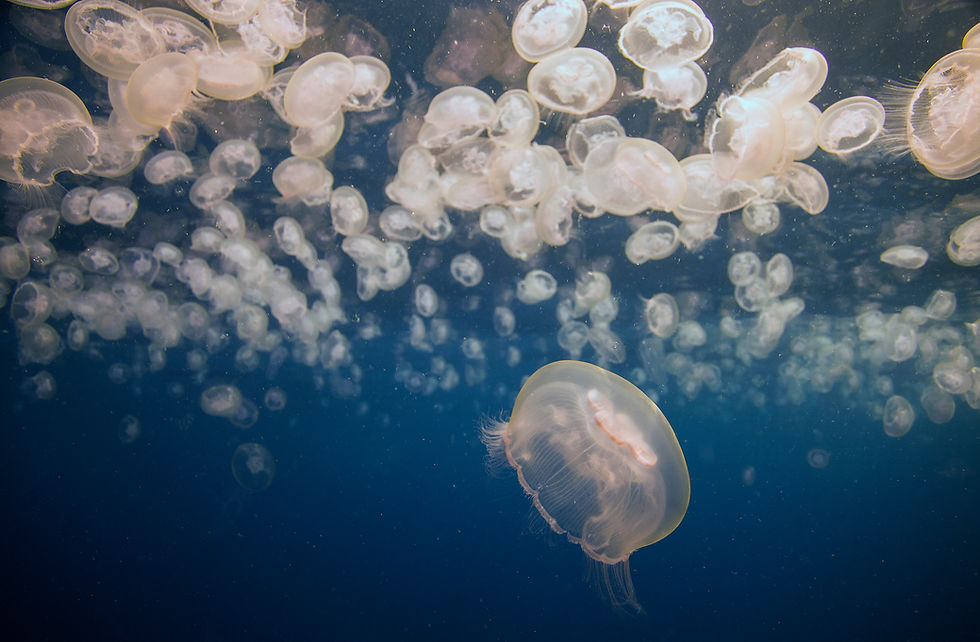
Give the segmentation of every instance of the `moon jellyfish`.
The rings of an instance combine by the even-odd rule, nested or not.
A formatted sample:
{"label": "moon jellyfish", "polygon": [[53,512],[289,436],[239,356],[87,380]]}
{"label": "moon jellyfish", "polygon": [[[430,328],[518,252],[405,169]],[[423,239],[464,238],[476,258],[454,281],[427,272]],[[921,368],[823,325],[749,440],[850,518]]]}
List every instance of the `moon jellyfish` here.
{"label": "moon jellyfish", "polygon": [[539,513],[556,533],[564,534],[601,566],[602,573],[613,598],[638,607],[628,572],[628,558],[633,551],[663,539],[681,523],[690,499],[690,484],[686,462],[674,432],[659,408],[630,382],[597,366],[577,361],[557,361],[541,368],[528,379],[517,398],[510,420],[487,425],[482,436],[492,458],[508,462]]}
{"label": "moon jellyfish", "polygon": [[117,430],[117,435],[120,441],[124,444],[129,444],[138,440],[142,432],[142,428],[139,419],[132,415],[127,415],[121,420]]}
{"label": "moon jellyfish", "polygon": [[950,235],[946,248],[947,254],[951,261],[959,265],[969,267],[980,265],[980,216],[975,216],[957,227]]}
{"label": "moon jellyfish", "polygon": [[533,305],[549,299],[554,296],[557,290],[557,281],[551,274],[543,270],[537,269],[533,269],[526,274],[522,280],[518,282],[516,294],[519,301],[529,305]]}
{"label": "moon jellyfish", "polygon": [[271,452],[259,443],[250,442],[241,444],[237,447],[233,455],[231,465],[233,475],[237,483],[246,490],[253,492],[257,492],[267,489],[271,484],[276,472],[276,464]]}
{"label": "moon jellyfish", "polygon": [[699,58],[707,52],[713,41],[713,26],[699,6],[690,0],[656,0],[645,3],[631,14],[626,24],[621,28],[618,42],[620,52],[643,69],[652,69],[676,67]]}
{"label": "moon jellyfish", "polygon": [[644,316],[649,330],[656,336],[662,338],[669,338],[676,332],[679,325],[679,312],[677,303],[673,296],[668,293],[658,293],[645,302]]}
{"label": "moon jellyfish", "polygon": [[882,421],[885,434],[895,438],[900,437],[908,433],[912,426],[915,420],[915,412],[909,401],[905,397],[898,395],[893,395],[885,403]]}
{"label": "moon jellyfish", "polygon": [[267,390],[264,399],[264,403],[267,409],[274,412],[278,412],[285,408],[287,401],[287,393],[281,388],[277,386]]}
{"label": "moon jellyfish", "polygon": [[807,462],[812,468],[819,469],[825,468],[829,463],[830,457],[830,453],[824,449],[814,448],[807,452]]}
{"label": "moon jellyfish", "polygon": [[325,52],[307,60],[294,72],[286,86],[283,102],[285,112],[292,124],[305,127],[313,127],[328,120],[340,109],[354,85],[356,74],[354,64],[344,55],[334,52]]}
{"label": "moon jellyfish", "polygon": [[19,77],[0,81],[0,179],[10,182],[38,186],[51,185],[57,173],[65,170],[80,174],[88,172],[92,167],[92,157],[98,146],[96,134],[88,110],[79,97],[62,85],[42,78]]}
{"label": "moon jellyfish", "polygon": [[191,96],[197,85],[198,71],[196,63],[190,56],[180,53],[165,53],[154,57],[141,64],[128,79],[125,97],[127,110],[138,122],[156,127],[168,127],[178,115],[182,113],[189,103]]}
{"label": "moon jellyfish", "polygon": [[454,256],[450,264],[450,269],[453,279],[460,283],[465,287],[473,287],[482,281],[484,273],[482,265],[478,259],[469,253],[465,253]]}
{"label": "moon jellyfish", "polygon": [[817,123],[817,138],[819,146],[827,152],[837,154],[845,154],[862,149],[874,141],[883,129],[886,115],[884,107],[875,99],[865,96],[853,96],[833,104],[822,113]]}
{"label": "moon jellyfish", "polygon": [[962,179],[975,175],[980,169],[980,71],[980,49],[963,49],[948,54],[935,63],[926,73],[914,91],[905,114],[905,126],[908,145],[915,157],[934,175],[947,179]]}
{"label": "moon jellyfish", "polygon": [[545,57],[530,70],[527,79],[528,91],[541,106],[558,112],[574,114],[586,114],[599,108],[612,97],[616,82],[615,70],[607,57],[596,50],[585,48],[575,48],[562,50]]}
{"label": "moon jellyfish", "polygon": [[880,260],[884,263],[910,270],[919,269],[927,262],[929,255],[927,251],[921,247],[910,245],[896,245],[885,250],[880,256]]}
{"label": "moon jellyfish", "polygon": [[676,225],[668,221],[661,220],[645,224],[635,231],[626,241],[625,250],[626,256],[632,263],[639,265],[649,260],[660,260],[668,257],[674,253],[680,243],[679,231]]}
{"label": "moon jellyfish", "polygon": [[581,39],[585,31],[588,16],[585,3],[581,0],[530,0],[521,6],[514,19],[512,29],[512,39],[516,52],[527,61],[536,62],[547,55],[566,48],[574,47]]}
{"label": "moon jellyfish", "polygon": [[164,51],[164,41],[151,22],[136,9],[118,0],[82,0],[73,4],[65,16],[65,32],[71,47],[82,61],[97,72],[107,77],[125,81],[139,65]]}
{"label": "moon jellyfish", "polygon": [[243,396],[239,389],[232,385],[213,385],[202,392],[200,401],[202,410],[209,415],[228,418],[236,415],[243,404]]}

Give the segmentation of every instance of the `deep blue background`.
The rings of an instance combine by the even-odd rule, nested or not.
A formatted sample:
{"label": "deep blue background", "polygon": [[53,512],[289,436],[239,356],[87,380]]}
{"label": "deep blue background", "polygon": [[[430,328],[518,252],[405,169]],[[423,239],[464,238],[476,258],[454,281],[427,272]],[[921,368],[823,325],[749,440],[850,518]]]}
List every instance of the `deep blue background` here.
{"label": "deep blue background", "polygon": [[[496,350],[487,382],[428,397],[413,396],[393,380],[392,342],[404,335],[409,288],[374,303],[390,332],[377,342],[356,344],[355,359],[366,370],[360,397],[348,401],[314,389],[307,369],[287,364],[272,381],[236,375],[227,351],[209,362],[209,380],[234,380],[256,402],[271,384],[288,390],[288,405],[282,413],[262,412],[260,422],[246,432],[200,412],[200,386],[181,368],[184,353],[177,349],[166,370],[117,386],[104,377],[109,362],[130,359],[134,338],[106,348],[102,359],[67,353],[48,368],[59,382],[57,399],[35,403],[20,392],[22,381],[39,368],[17,366],[14,331],[4,316],[0,343],[3,446],[0,450],[0,628],[10,639],[189,640],[309,639],[636,640],[969,640],[977,637],[980,560],[977,413],[960,403],[954,421],[938,427],[920,418],[910,434],[899,440],[885,438],[879,423],[838,395],[813,396],[802,408],[771,403],[761,410],[704,396],[696,404],[668,395],[659,402],[686,452],[693,489],[688,515],[672,536],[633,555],[629,564],[644,614],[623,614],[606,601],[581,550],[546,530],[512,475],[488,472],[478,435],[481,422],[508,414],[522,377],[562,354],[554,343],[554,311],[517,310],[524,359],[518,369],[505,369]],[[868,2],[845,15],[823,2],[811,19],[815,44],[826,53],[832,69],[821,107],[883,77],[910,80],[952,47],[977,16],[965,2],[917,21],[888,3]],[[803,247],[841,249],[836,240],[875,228],[877,218],[915,194],[927,205],[976,188],[977,183],[931,181],[906,158],[879,182],[847,183],[852,169],[821,157],[815,160],[832,185],[832,208],[819,219],[788,215],[783,236],[765,242],[791,246],[808,312],[850,314],[837,307],[849,263],[821,256],[808,263]],[[440,29],[447,3],[386,1],[356,8],[392,40],[394,95],[406,97],[405,72],[421,81],[420,65]],[[740,53],[776,14],[801,12],[798,3],[770,1],[752,9],[735,2],[703,2],[719,42]],[[731,249],[717,244],[701,260],[687,256],[634,283],[644,296],[686,278],[687,287],[727,286],[718,267]],[[251,495],[237,486],[229,468],[234,448],[247,440],[262,443],[276,456],[277,474],[269,490]],[[965,310],[976,313],[976,275],[929,264],[913,288],[876,294],[888,305],[920,304],[936,285],[955,281]],[[512,279],[517,270],[494,246],[473,249],[487,261],[489,278]],[[494,343],[486,313],[451,315],[454,323]],[[144,433],[134,444],[120,444],[116,426],[127,413],[139,417]],[[826,469],[810,468],[806,452],[819,446],[831,454]],[[726,87],[724,59],[710,76],[713,96]],[[345,178],[359,185],[394,172],[381,158],[385,170]],[[568,283],[573,268],[555,264],[552,271]],[[627,272],[613,279],[618,289],[633,285]],[[375,209],[385,203],[374,187],[367,196]],[[861,189],[864,200],[851,209],[848,198]],[[176,381],[186,388],[176,397],[166,391]],[[799,236],[819,226],[827,237]],[[451,283],[440,292],[462,297]],[[754,484],[742,477],[751,466]]]}

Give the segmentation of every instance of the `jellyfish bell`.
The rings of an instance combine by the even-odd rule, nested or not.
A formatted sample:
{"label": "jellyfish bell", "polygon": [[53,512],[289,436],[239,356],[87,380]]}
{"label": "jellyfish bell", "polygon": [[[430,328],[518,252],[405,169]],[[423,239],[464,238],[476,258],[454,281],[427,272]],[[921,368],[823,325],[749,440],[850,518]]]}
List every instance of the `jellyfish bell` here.
{"label": "jellyfish bell", "polygon": [[691,0],[655,0],[644,4],[632,12],[626,24],[619,30],[619,51],[637,65],[645,69],[672,68],[697,59],[706,53],[713,41],[713,27],[701,8]]}
{"label": "jellyfish bell", "polygon": [[189,103],[193,92],[197,88],[198,68],[194,60],[187,54],[171,52],[157,55],[140,64],[133,72],[127,81],[125,97],[126,105],[133,118],[144,124],[159,128],[168,126],[182,113]]}
{"label": "jellyfish bell", "polygon": [[548,54],[576,46],[584,34],[588,17],[585,3],[581,0],[529,0],[519,8],[514,18],[512,29],[512,41],[515,49],[522,58],[530,62],[536,62]]}
{"label": "jellyfish bell", "polygon": [[54,81],[31,77],[17,77],[0,81],[0,179],[15,184],[31,187],[44,187],[52,184],[57,173],[65,170],[80,174],[88,172],[92,167],[92,157],[96,153],[98,138],[89,113],[83,102],[72,91]]}
{"label": "jellyfish bell", "polygon": [[690,483],[686,462],[669,422],[649,398],[625,379],[591,364],[575,361],[558,361],[542,367],[529,378],[518,395],[510,420],[486,426],[482,436],[492,459],[510,464],[539,513],[556,533],[564,534],[598,564],[613,599],[638,608],[627,568],[631,552],[665,538],[681,523],[690,499]]}
{"label": "jellyfish bell", "polygon": [[926,73],[913,93],[905,114],[905,126],[908,144],[913,155],[931,172],[941,178],[954,180],[970,177],[980,171],[980,49],[963,49],[948,54],[935,63]]}
{"label": "jellyfish bell", "polygon": [[865,96],[853,96],[833,104],[820,115],[817,125],[817,140],[820,147],[829,153],[845,155],[867,147],[878,137],[884,126],[886,115],[884,107],[875,99]]}
{"label": "jellyfish bell", "polygon": [[616,83],[616,73],[609,59],[599,51],[587,48],[572,48],[558,51],[543,58],[527,74],[527,90],[542,107],[558,112],[581,115],[594,111],[606,104],[613,95]]}
{"label": "jellyfish bell", "polygon": [[243,443],[238,446],[233,454],[231,465],[233,475],[237,483],[246,490],[252,492],[258,492],[264,490],[270,486],[277,470],[275,460],[269,450],[260,444],[256,443]]}
{"label": "jellyfish bell", "polygon": [[71,47],[82,61],[97,72],[110,78],[126,80],[141,63],[164,51],[164,40],[150,21],[136,9],[118,0],[82,0],[71,5],[65,16],[65,31]]}

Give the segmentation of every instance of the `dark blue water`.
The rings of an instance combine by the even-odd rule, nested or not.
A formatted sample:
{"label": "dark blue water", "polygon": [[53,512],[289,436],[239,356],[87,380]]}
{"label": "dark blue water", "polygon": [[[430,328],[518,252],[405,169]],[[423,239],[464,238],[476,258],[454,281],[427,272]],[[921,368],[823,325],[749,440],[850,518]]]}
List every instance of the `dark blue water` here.
{"label": "dark blue water", "polygon": [[[255,372],[241,373],[233,362],[237,343],[211,356],[203,379],[185,369],[187,344],[171,350],[164,371],[146,370],[145,342],[135,328],[120,342],[97,342],[92,353],[65,352],[45,368],[57,379],[57,397],[40,402],[24,391],[24,382],[43,366],[19,363],[16,332],[4,309],[0,340],[0,515],[0,630],[10,640],[589,640],[972,640],[980,629],[980,493],[978,413],[959,399],[953,421],[935,426],[916,404],[917,392],[930,378],[910,362],[887,369],[898,391],[907,391],[919,416],[909,435],[888,439],[869,409],[869,379],[856,391],[810,392],[801,406],[788,403],[776,368],[813,317],[850,318],[869,301],[891,313],[945,286],[958,294],[957,328],[980,314],[977,271],[935,261],[905,282],[854,290],[855,267],[866,263],[886,225],[907,215],[936,225],[953,196],[977,193],[977,178],[956,182],[937,180],[907,157],[851,167],[819,153],[811,160],[831,185],[831,206],[818,218],[785,208],[783,229],[753,245],[764,259],[781,250],[791,255],[798,274],[790,294],[805,298],[807,309],[773,356],[752,364],[758,382],[728,381],[723,390],[686,399],[673,380],[648,385],[678,436],[691,473],[691,503],[684,521],[669,538],[633,553],[628,564],[642,613],[613,607],[591,561],[538,518],[512,473],[488,470],[479,434],[481,423],[508,415],[523,379],[545,363],[568,356],[556,344],[555,300],[537,308],[514,304],[519,336],[497,338],[489,318],[499,292],[487,288],[475,310],[462,309],[472,294],[436,270],[422,274],[450,304],[445,315],[456,331],[451,345],[436,350],[463,372],[462,337],[481,338],[488,358],[486,380],[429,395],[413,394],[393,375],[400,360],[424,371],[432,357],[405,345],[413,284],[364,304],[353,297],[353,270],[338,272],[350,320],[339,329],[352,340],[360,382],[347,370],[331,373],[289,360],[270,378],[265,360]],[[913,80],[956,43],[979,16],[971,3],[855,2],[851,10],[770,0],[755,8],[732,2],[702,2],[716,32],[707,105],[728,86],[727,71],[759,30],[780,14],[807,27],[808,44],[824,51],[832,68],[819,106],[894,80]],[[640,367],[640,297],[663,291],[701,293],[709,302],[700,318],[715,341],[719,313],[731,309],[724,262],[739,246],[734,225],[723,216],[715,243],[638,270],[620,257],[626,223],[606,217],[583,225],[571,252],[546,251],[540,261],[562,283],[573,283],[579,265],[620,251],[608,270],[622,310],[615,325],[628,347],[627,361],[611,368],[625,376]],[[395,98],[403,102],[409,94],[406,72],[422,84],[421,64],[442,27],[449,3],[386,1],[341,7],[371,22],[390,39]],[[387,204],[381,188],[394,169],[383,153],[388,122],[345,137],[337,151],[336,183],[361,187],[374,213]],[[259,421],[246,431],[200,411],[200,392],[214,383],[233,383],[257,405],[272,385],[286,389],[289,403],[281,413],[261,408]],[[463,247],[484,261],[489,281],[513,283],[527,268],[484,239],[455,238],[448,245],[412,247],[413,265],[432,255],[446,261]],[[232,453],[245,442],[261,443],[275,457],[275,477],[267,490],[250,494],[231,475]],[[67,83],[83,96],[87,76],[73,56],[41,49],[44,59],[72,70]],[[385,333],[373,342],[354,339],[360,316],[374,313]],[[92,231],[62,229],[55,245],[77,251]],[[117,430],[126,414],[140,419],[140,438],[123,444]],[[242,198],[270,199],[268,167]],[[620,116],[640,134],[648,111],[638,108]],[[130,368],[126,382],[110,383],[106,370],[115,362]],[[830,453],[826,468],[812,468],[807,455],[815,447]],[[368,169],[342,163],[352,153],[372,159]],[[524,355],[515,368],[503,364],[511,344]],[[761,408],[745,400],[749,387],[766,392]],[[509,17],[516,2],[488,3]],[[8,193],[7,222],[17,199]],[[705,349],[705,360],[724,358]]]}

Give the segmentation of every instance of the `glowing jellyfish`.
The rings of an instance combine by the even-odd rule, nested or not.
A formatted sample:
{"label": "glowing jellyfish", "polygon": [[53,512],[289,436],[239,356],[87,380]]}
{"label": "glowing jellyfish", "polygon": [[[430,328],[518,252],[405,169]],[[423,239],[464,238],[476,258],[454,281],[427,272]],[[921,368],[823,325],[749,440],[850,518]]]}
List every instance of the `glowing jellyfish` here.
{"label": "glowing jellyfish", "polygon": [[209,387],[202,392],[200,401],[202,410],[209,415],[223,417],[234,417],[241,407],[243,402],[243,397],[239,389],[232,385],[220,384]]}
{"label": "glowing jellyfish", "polygon": [[669,257],[676,250],[680,243],[679,231],[676,225],[668,221],[661,220],[645,224],[635,231],[626,241],[625,250],[626,256],[632,263],[639,265],[649,260],[659,260]]}
{"label": "glowing jellyfish", "polygon": [[658,293],[645,302],[644,316],[649,330],[656,336],[662,338],[669,338],[676,332],[679,324],[679,311],[677,303],[674,297],[668,293]]}
{"label": "glowing jellyfish", "polygon": [[529,305],[533,305],[549,299],[554,296],[557,290],[557,283],[554,277],[549,273],[540,269],[535,269],[528,272],[521,281],[518,282],[516,296],[521,302]]}
{"label": "glowing jellyfish", "polygon": [[217,49],[217,41],[215,35],[199,20],[194,16],[184,12],[165,7],[147,7],[140,12],[153,26],[162,39],[165,51],[194,55],[200,54],[205,55],[210,53]]}
{"label": "glowing jellyfish", "polygon": [[905,126],[908,145],[915,157],[934,175],[947,179],[963,179],[980,172],[980,49],[963,49],[948,54],[935,63],[926,73],[913,93],[905,113]]}
{"label": "glowing jellyfish", "polygon": [[660,108],[666,110],[680,109],[684,110],[686,119],[691,120],[695,118],[689,111],[704,97],[708,84],[706,75],[702,68],[693,62],[688,62],[678,67],[645,70],[643,74],[643,87],[639,94],[644,97],[654,99]]}
{"label": "glowing jellyfish", "polygon": [[232,457],[231,466],[233,475],[237,483],[246,490],[253,492],[257,492],[267,489],[271,484],[276,472],[276,465],[272,454],[261,444],[250,442],[241,444],[237,447]]}
{"label": "glowing jellyfish", "polygon": [[82,0],[72,5],[65,16],[65,32],[71,47],[83,62],[99,73],[111,78],[126,80],[140,64],[159,54],[164,52],[164,41],[151,22],[136,9],[118,0]]}
{"label": "glowing jellyfish", "polygon": [[210,97],[222,100],[240,100],[261,92],[268,84],[272,76],[272,65],[261,65],[250,56],[248,51],[240,40],[222,41],[220,48],[206,54],[195,54],[194,59],[198,67],[198,91]]}
{"label": "glowing jellyfish", "polygon": [[92,220],[107,226],[118,228],[124,228],[137,212],[138,198],[132,191],[125,187],[116,186],[103,189],[93,196],[89,205],[89,214]]}
{"label": "glowing jellyfish", "polygon": [[885,434],[891,437],[900,437],[908,433],[912,426],[915,420],[915,413],[910,403],[905,397],[898,395],[894,395],[889,397],[885,404],[882,420]]}
{"label": "glowing jellyfish", "polygon": [[585,114],[594,111],[603,105],[612,97],[616,82],[616,76],[613,66],[607,57],[596,50],[585,48],[573,48],[559,51],[543,58],[530,71],[527,78],[528,91],[541,106],[559,112],[575,114]]}
{"label": "glowing jellyfish", "polygon": [[484,273],[482,265],[478,259],[469,253],[465,253],[454,256],[450,264],[450,268],[451,274],[454,279],[465,287],[473,287],[482,281]]}
{"label": "glowing jellyfish", "polygon": [[536,62],[547,55],[566,48],[574,47],[583,36],[588,18],[586,4],[581,0],[530,0],[522,5],[515,16],[511,30],[514,47],[518,54],[527,61]]}
{"label": "glowing jellyfish", "polygon": [[597,366],[577,361],[558,361],[542,367],[529,378],[518,395],[510,420],[489,425],[482,435],[492,457],[507,460],[540,514],[556,533],[564,534],[590,557],[601,564],[607,579],[612,572],[614,597],[636,606],[636,602],[628,571],[628,558],[633,551],[663,539],[678,526],[686,512],[691,491],[686,461],[668,420],[652,401],[628,381]]}
{"label": "glowing jellyfish", "polygon": [[129,113],[139,122],[156,127],[169,127],[173,121],[189,104],[192,92],[196,89],[198,73],[197,65],[190,56],[180,53],[163,53],[143,62],[129,77],[126,88],[126,106]]}
{"label": "glowing jellyfish", "polygon": [[41,78],[19,77],[0,81],[0,179],[10,182],[41,186],[51,185],[57,173],[65,170],[80,174],[88,172],[92,167],[92,157],[97,148],[97,137],[87,108],[75,94],[60,84]]}
{"label": "glowing jellyfish", "polygon": [[354,65],[347,57],[335,52],[325,52],[307,60],[295,71],[286,86],[283,102],[285,112],[292,124],[307,127],[313,127],[328,120],[336,114],[340,109],[354,85],[356,73]]}
{"label": "glowing jellyfish", "polygon": [[623,216],[630,216],[649,208],[670,211],[680,204],[687,190],[687,184],[682,167],[668,149],[648,139],[630,137],[606,139],[591,150],[585,160],[583,174],[589,191],[598,206],[611,213]]}
{"label": "glowing jellyfish", "polygon": [[247,20],[259,9],[260,0],[188,0],[187,4],[204,17],[216,23],[234,25]]}
{"label": "glowing jellyfish", "polygon": [[927,251],[921,247],[910,245],[896,245],[885,250],[880,256],[880,260],[884,263],[905,269],[912,270],[919,269],[927,262],[929,255]]}
{"label": "glowing jellyfish", "polygon": [[936,424],[943,424],[949,422],[953,417],[955,410],[955,401],[953,396],[937,387],[932,384],[924,388],[920,396],[920,403],[929,419]]}
{"label": "glowing jellyfish", "polygon": [[822,113],[817,124],[817,140],[820,147],[829,153],[846,154],[859,150],[869,145],[876,139],[883,129],[886,115],[884,107],[875,99],[865,96],[853,96],[833,104]]}
{"label": "glowing jellyfish", "polygon": [[734,286],[744,285],[760,275],[762,267],[761,261],[756,253],[749,251],[745,251],[734,254],[729,260],[727,269],[729,279]]}
{"label": "glowing jellyfish", "polygon": [[969,267],[980,265],[980,216],[975,216],[957,227],[950,235],[946,248],[947,254],[951,261],[959,265]]}
{"label": "glowing jellyfish", "polygon": [[[175,180],[193,175],[194,170],[191,160],[185,153],[174,150],[165,150],[155,155],[149,159],[144,167],[144,176],[149,183],[156,185],[165,184]],[[65,206],[63,201],[63,209]]]}
{"label": "glowing jellyfish", "polygon": [[722,100],[718,106],[718,116],[711,126],[708,141],[718,175],[723,179],[757,179],[769,174],[781,160],[785,144],[785,124],[776,104],[758,97],[745,97],[734,95]]}
{"label": "glowing jellyfish", "polygon": [[700,57],[709,49],[713,41],[713,26],[699,6],[690,0],[656,0],[646,3],[631,13],[628,22],[619,30],[619,49],[625,56],[644,69],[652,69],[676,67]]}
{"label": "glowing jellyfish", "polygon": [[739,89],[740,95],[772,102],[781,112],[789,112],[809,101],[819,92],[826,79],[828,71],[827,61],[819,51],[803,47],[786,48],[775,56],[764,66],[743,82]]}

